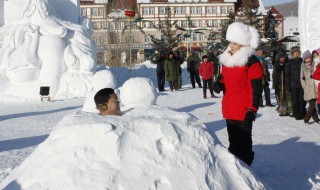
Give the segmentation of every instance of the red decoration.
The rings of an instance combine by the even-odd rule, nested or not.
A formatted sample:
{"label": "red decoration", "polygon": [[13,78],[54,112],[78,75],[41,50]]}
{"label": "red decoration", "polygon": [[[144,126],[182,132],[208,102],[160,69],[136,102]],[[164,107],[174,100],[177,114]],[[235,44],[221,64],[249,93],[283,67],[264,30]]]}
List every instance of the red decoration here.
{"label": "red decoration", "polygon": [[128,19],[132,19],[135,15],[136,13],[134,11],[130,10],[126,10],[125,13],[126,16],[130,18]]}

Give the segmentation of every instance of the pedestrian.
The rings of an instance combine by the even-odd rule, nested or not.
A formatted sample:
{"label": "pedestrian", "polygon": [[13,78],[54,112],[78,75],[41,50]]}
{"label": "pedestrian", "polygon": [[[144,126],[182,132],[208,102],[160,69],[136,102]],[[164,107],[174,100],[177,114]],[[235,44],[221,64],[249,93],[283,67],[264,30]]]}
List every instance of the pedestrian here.
{"label": "pedestrian", "polygon": [[[268,69],[268,65],[264,58],[264,51],[262,49],[258,49],[256,53],[256,55],[258,59],[259,60],[263,71],[262,84],[263,90],[265,97],[266,106],[271,107],[273,107],[272,103],[271,105],[270,94],[270,90],[269,86],[270,78],[270,73]],[[261,97],[260,103],[260,107],[263,107],[263,100]]]}
{"label": "pedestrian", "polygon": [[312,77],[313,70],[312,55],[309,50],[308,50],[303,53],[302,60],[303,58],[303,63],[301,67],[300,81],[304,91],[304,101],[308,101],[309,107],[307,112],[304,118],[304,124],[308,124],[311,117],[312,117],[315,122],[319,124],[319,118],[316,110],[315,107],[317,96],[317,87]]}
{"label": "pedestrian", "polygon": [[227,128],[229,139],[229,145],[228,150],[233,154],[250,166],[254,159],[254,153],[252,147],[252,126],[256,116],[259,106],[259,102],[262,95],[262,70],[260,62],[255,55],[255,50],[259,44],[259,35],[257,30],[251,26],[238,22],[230,24],[227,30],[226,37],[229,42],[229,45],[225,51],[220,57],[220,61],[222,65],[222,71],[219,83],[219,85],[214,85],[214,87],[221,86],[214,91],[219,92],[222,88],[224,92],[222,103],[222,112],[223,116],[226,120]]}
{"label": "pedestrian", "polygon": [[286,66],[286,70],[285,75],[286,73],[286,80],[285,78],[286,84],[286,88],[290,91],[293,109],[293,116],[294,116],[296,120],[303,120],[306,114],[306,108],[305,110],[306,103],[303,98],[304,94],[304,92],[301,84],[300,79],[301,66],[303,61],[301,57],[301,53],[299,49],[295,47],[293,49],[292,47],[290,54],[291,54],[291,58]]}
{"label": "pedestrian", "polygon": [[210,60],[213,64],[214,68],[213,80],[214,79],[215,81],[220,74],[220,68],[219,59],[217,58],[218,54],[218,51],[216,50],[211,50],[213,51],[209,52],[208,56],[209,62]]}
{"label": "pedestrian", "polygon": [[[279,52],[277,56],[278,60],[275,61],[273,72],[273,85],[275,90],[275,94],[278,106],[277,106],[276,110],[282,112],[278,115],[281,116],[288,116],[293,117],[293,115],[291,97],[289,90],[287,90],[285,80],[285,75],[287,62],[287,58],[284,52]],[[285,108],[285,110],[279,110],[282,105],[282,108]]]}
{"label": "pedestrian", "polygon": [[120,107],[120,103],[117,96],[112,88],[105,88],[100,90],[95,94],[94,99],[96,105],[96,109],[100,110],[99,111],[99,114],[103,116],[110,115],[119,115],[121,114]]}
{"label": "pedestrian", "polygon": [[164,63],[164,68],[166,76],[167,81],[168,81],[170,88],[171,93],[174,90],[172,89],[178,90],[178,80],[179,66],[177,62],[175,61],[173,52],[169,52],[167,57]]}
{"label": "pedestrian", "polygon": [[164,91],[165,91],[165,87],[164,89],[165,83],[165,77],[164,62],[166,58],[164,53],[161,51],[159,51],[156,60],[157,67],[156,72],[157,70],[157,76],[158,88],[159,92]]}
{"label": "pedestrian", "polygon": [[202,58],[203,62],[200,64],[199,69],[199,74],[202,78],[203,88],[203,98],[206,99],[207,97],[207,93],[206,95],[207,88],[209,89],[211,96],[211,98],[217,98],[214,94],[213,92],[212,85],[213,80],[214,68],[213,64],[208,58],[205,54]]}
{"label": "pedestrian", "polygon": [[181,56],[180,53],[180,51],[176,51],[176,53],[174,57],[175,60],[178,65],[179,69],[178,76],[178,89],[182,89],[182,72],[181,65],[183,64],[184,60]]}
{"label": "pedestrian", "polygon": [[188,57],[187,60],[187,70],[190,74],[191,83],[193,88],[195,88],[195,80],[197,83],[199,88],[202,88],[202,86],[198,72],[198,70],[200,63],[200,59],[194,52],[190,52]]}

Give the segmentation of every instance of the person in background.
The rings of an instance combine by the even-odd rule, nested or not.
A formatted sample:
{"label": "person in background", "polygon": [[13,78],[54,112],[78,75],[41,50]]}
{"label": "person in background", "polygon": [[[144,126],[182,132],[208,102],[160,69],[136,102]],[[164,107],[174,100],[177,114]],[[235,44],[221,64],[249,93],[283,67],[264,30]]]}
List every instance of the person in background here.
{"label": "person in background", "polygon": [[209,52],[208,56],[209,62],[210,60],[213,64],[214,68],[213,80],[214,79],[215,81],[220,74],[220,68],[219,59],[217,58],[218,54],[218,51],[216,50],[211,50],[213,51]]}
{"label": "person in background", "polygon": [[[261,66],[263,70],[263,75],[262,82],[264,94],[265,94],[265,98],[266,106],[271,107],[273,107],[272,103],[271,105],[270,94],[270,90],[269,86],[270,78],[270,74],[268,68],[267,62],[264,59],[264,51],[262,49],[258,49],[256,53],[256,55],[260,62]],[[263,107],[263,100],[261,97],[260,103],[260,107]]]}
{"label": "person in background", "polygon": [[275,94],[278,106],[276,110],[278,111],[280,107],[281,103],[283,103],[287,108],[287,113],[285,114],[281,114],[278,116],[288,116],[293,117],[293,115],[291,99],[290,93],[285,86],[286,85],[285,80],[285,73],[286,69],[287,61],[286,55],[282,52],[281,52],[276,56],[278,57],[278,61],[274,64],[273,75],[273,85],[275,90]]}
{"label": "person in background", "polygon": [[95,94],[94,99],[96,105],[96,109],[100,110],[99,111],[99,114],[103,116],[110,115],[121,115],[120,107],[120,103],[117,96],[112,88],[105,88],[100,90]]}
{"label": "person in background", "polygon": [[188,57],[187,60],[187,70],[190,74],[191,83],[193,88],[195,88],[195,80],[197,83],[199,88],[202,88],[202,86],[198,72],[198,70],[200,63],[200,59],[194,52],[190,52]]}
{"label": "person in background", "polygon": [[315,122],[319,124],[319,119],[318,114],[315,108],[316,101],[317,97],[317,87],[313,79],[312,78],[313,69],[312,56],[309,50],[308,50],[303,53],[302,60],[303,58],[303,63],[301,67],[300,79],[304,92],[304,101],[308,101],[309,107],[307,112],[304,118],[304,124],[308,124],[311,117],[312,117]]}
{"label": "person in background", "polygon": [[251,26],[249,26],[239,22],[234,22],[227,28],[226,39],[230,42],[228,47],[223,54],[220,55],[220,61],[222,65],[222,76],[214,83],[219,83],[219,85],[215,84],[214,87],[217,93],[222,89],[224,93],[222,101],[222,112],[223,116],[226,120],[228,136],[229,136],[229,145],[228,150],[237,157],[243,161],[250,167],[254,159],[254,153],[252,147],[252,126],[259,108],[259,102],[262,95],[262,78],[263,74],[260,62],[255,55],[255,50],[259,44],[259,35],[257,30]]}
{"label": "person in background", "polygon": [[159,92],[164,91],[166,90],[164,89],[165,83],[165,75],[164,66],[164,62],[166,58],[164,53],[161,51],[160,51],[157,56],[156,61],[157,67],[156,72],[157,70],[157,76],[158,88]]}
{"label": "person in background", "polygon": [[184,60],[181,56],[179,51],[176,51],[176,55],[174,57],[175,60],[178,65],[179,69],[178,78],[178,89],[182,89],[182,72],[181,65],[183,64]]}
{"label": "person in background", "polygon": [[178,90],[178,78],[179,68],[179,64],[175,61],[173,52],[169,52],[167,58],[164,63],[164,68],[166,76],[167,81],[169,82],[170,90],[172,93],[174,87],[175,90]]}
{"label": "person in background", "polygon": [[291,58],[288,62],[285,73],[286,77],[285,81],[286,83],[285,87],[290,91],[292,103],[293,111],[293,116],[294,116],[296,120],[303,120],[306,114],[306,108],[305,110],[306,103],[303,98],[304,94],[304,92],[301,84],[300,79],[301,66],[303,61],[301,57],[301,53],[299,49],[297,48],[292,48],[291,51]]}
{"label": "person in background", "polygon": [[212,79],[214,72],[214,67],[212,62],[207,60],[209,59],[208,58],[205,54],[202,58],[203,62],[200,64],[199,69],[199,73],[202,78],[203,82],[203,98],[205,99],[207,98],[207,94],[206,93],[208,87],[211,95],[211,98],[218,98],[214,95],[213,91],[212,86],[213,79]]}

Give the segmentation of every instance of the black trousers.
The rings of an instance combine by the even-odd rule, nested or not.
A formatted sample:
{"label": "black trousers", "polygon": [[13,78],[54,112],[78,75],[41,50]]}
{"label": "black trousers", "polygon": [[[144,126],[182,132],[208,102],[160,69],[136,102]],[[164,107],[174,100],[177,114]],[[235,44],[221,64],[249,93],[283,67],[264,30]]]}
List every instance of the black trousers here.
{"label": "black trousers", "polygon": [[305,117],[306,113],[306,108],[305,110],[306,103],[303,98],[304,94],[303,88],[292,88],[290,89],[291,95],[293,111],[293,114],[296,119],[303,119]]}
{"label": "black trousers", "polygon": [[159,91],[164,91],[165,81],[165,72],[157,72],[157,76],[158,86]]}
{"label": "black trousers", "polygon": [[254,153],[252,149],[252,143],[253,145],[252,138],[252,122],[240,121],[230,120],[226,120],[229,140],[229,146],[228,150],[234,155],[240,159],[244,162],[249,166],[251,165],[254,159]]}
{"label": "black trousers", "polygon": [[197,71],[190,71],[190,76],[192,87],[195,88],[195,79],[197,83],[200,88],[202,87],[200,79],[200,77]]}
{"label": "black trousers", "polygon": [[[263,92],[264,92],[266,105],[271,105],[270,95],[270,91],[269,84],[267,81],[266,84],[262,86]],[[263,105],[263,100],[261,96],[260,105]]]}
{"label": "black trousers", "polygon": [[169,81],[170,90],[174,90],[172,89],[178,90],[178,81]]}
{"label": "black trousers", "polygon": [[203,95],[206,95],[207,87],[209,90],[211,95],[213,95],[213,90],[212,86],[213,82],[212,79],[207,79],[209,80],[203,80]]}

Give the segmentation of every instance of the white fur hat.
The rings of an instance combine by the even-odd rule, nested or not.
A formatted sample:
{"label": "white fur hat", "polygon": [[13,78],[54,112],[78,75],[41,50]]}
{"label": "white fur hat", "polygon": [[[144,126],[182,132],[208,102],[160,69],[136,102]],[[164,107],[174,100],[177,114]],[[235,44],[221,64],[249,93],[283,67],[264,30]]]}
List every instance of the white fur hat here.
{"label": "white fur hat", "polygon": [[259,35],[258,31],[254,27],[246,25],[240,22],[235,22],[228,26],[226,35],[226,39],[231,42],[233,42],[242,45],[248,45],[255,49],[259,46]]}

